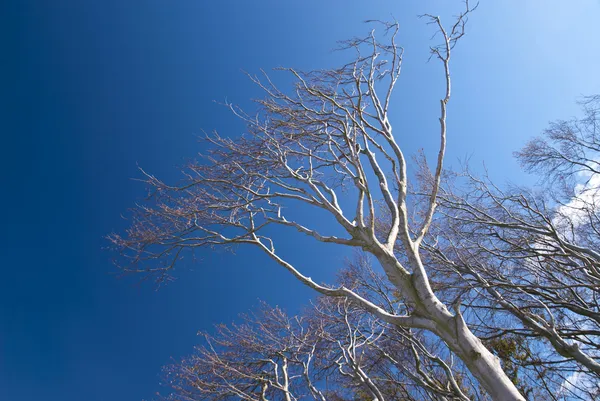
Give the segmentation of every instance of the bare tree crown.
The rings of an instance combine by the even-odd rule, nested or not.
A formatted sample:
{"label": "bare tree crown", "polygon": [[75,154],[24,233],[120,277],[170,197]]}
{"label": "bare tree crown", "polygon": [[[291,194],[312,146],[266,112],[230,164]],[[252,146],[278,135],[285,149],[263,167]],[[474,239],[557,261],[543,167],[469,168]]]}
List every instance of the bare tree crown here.
{"label": "bare tree crown", "polygon": [[[431,285],[428,269],[422,258],[422,245],[433,223],[440,190],[447,136],[447,108],[451,95],[450,59],[452,50],[464,33],[465,21],[472,9],[466,1],[466,7],[448,30],[436,16],[423,16],[440,32],[441,44],[431,47],[431,54],[442,66],[444,89],[440,101],[438,154],[426,187],[425,205],[412,225],[408,220],[414,213],[409,204],[407,162],[390,122],[392,93],[400,76],[403,52],[396,42],[398,27],[396,23],[382,25],[389,36],[388,44],[380,43],[373,32],[366,37],[343,42],[343,48],[355,52],[354,61],[335,69],[303,73],[292,68],[285,68],[296,80],[292,92],[280,90],[267,76],[251,78],[266,94],[259,102],[259,113],[251,117],[232,105],[230,109],[247,123],[247,133],[240,138],[233,139],[214,134],[205,137],[212,146],[201,162],[189,165],[185,172],[186,179],[183,185],[171,186],[148,174],[145,181],[155,190],[153,200],[138,209],[126,237],[115,235],[110,238],[132,261],[125,269],[158,274],[160,279],[173,268],[184,250],[205,246],[249,244],[260,249],[304,284],[324,295],[343,298],[385,323],[400,328],[424,329],[441,339],[451,352],[458,356],[484,389],[496,400],[523,400],[514,384],[503,372],[499,361],[470,330],[457,302],[453,312],[438,298]],[[288,227],[321,242],[363,249],[377,261],[402,301],[402,309],[390,311],[378,301],[347,286],[323,285],[307,276],[278,252],[276,240],[269,234],[272,226]],[[291,210],[298,205],[324,213],[337,223],[331,232],[322,232],[315,223],[300,221]],[[375,224],[385,215],[385,224]]]}

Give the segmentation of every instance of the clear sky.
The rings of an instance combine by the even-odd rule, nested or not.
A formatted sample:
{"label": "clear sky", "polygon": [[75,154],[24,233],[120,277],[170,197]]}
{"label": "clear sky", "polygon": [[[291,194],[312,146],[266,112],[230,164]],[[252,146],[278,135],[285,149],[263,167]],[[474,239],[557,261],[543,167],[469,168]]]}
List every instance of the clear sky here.
{"label": "clear sky", "polygon": [[[203,130],[218,129],[223,135],[239,135],[244,127],[213,100],[249,105],[248,99],[261,95],[240,72],[286,66],[308,69],[335,66],[341,56],[330,52],[336,41],[367,32],[362,20],[397,18],[401,24],[400,42],[406,47],[404,68],[394,108],[395,131],[410,154],[422,147],[432,150],[437,142],[436,111],[442,90],[439,64],[426,62],[428,41],[432,30],[415,16],[426,11],[447,17],[461,8],[459,0],[318,1],[206,0],[23,0],[3,2],[0,11],[1,75],[0,214],[0,401],[116,401],[149,398],[157,391],[161,366],[190,352],[196,340],[195,333],[221,321],[230,322],[260,299],[295,310],[314,295],[257,252],[241,248],[237,255],[203,252],[201,263],[178,270],[178,280],[157,292],[151,283],[138,283],[137,278],[116,279],[103,236],[127,225],[120,215],[144,195],[144,186],[130,179],[138,176],[136,164],[166,180],[177,178],[177,167],[200,150],[195,137]],[[454,92],[449,111],[449,163],[469,155],[476,166],[484,160],[496,179],[527,182],[510,154],[554,119],[567,118],[578,113],[574,102],[580,95],[600,93],[600,2],[596,0],[484,0],[468,25],[468,35],[453,54]],[[331,278],[344,255],[335,248],[311,247],[301,251],[283,238],[280,247],[311,274],[321,279]]]}

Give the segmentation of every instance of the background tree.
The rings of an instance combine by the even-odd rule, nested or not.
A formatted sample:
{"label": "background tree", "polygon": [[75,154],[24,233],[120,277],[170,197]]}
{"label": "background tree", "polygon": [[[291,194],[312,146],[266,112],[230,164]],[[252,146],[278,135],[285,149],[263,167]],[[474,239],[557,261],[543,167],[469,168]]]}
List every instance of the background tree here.
{"label": "background tree", "polygon": [[[131,259],[128,270],[155,273],[161,278],[173,268],[184,250],[205,246],[248,244],[259,248],[304,284],[326,296],[345,297],[378,319],[400,328],[425,329],[440,338],[495,400],[523,400],[512,381],[503,371],[498,360],[471,331],[458,308],[452,313],[440,300],[432,288],[421,254],[423,240],[429,231],[435,213],[445,154],[447,106],[451,95],[450,58],[452,49],[463,35],[467,16],[472,11],[466,1],[466,8],[447,31],[438,18],[429,14],[424,17],[439,30],[442,43],[431,48],[432,57],[442,62],[445,87],[444,95],[440,101],[440,145],[426,205],[413,225],[409,220],[408,190],[407,161],[393,133],[389,114],[392,93],[401,71],[402,49],[395,43],[398,24],[383,24],[391,37],[389,45],[378,42],[374,35],[345,42],[343,48],[355,51],[355,60],[337,69],[304,73],[286,68],[297,80],[291,96],[280,90],[265,76],[265,82],[253,78],[267,96],[258,102],[260,113],[252,117],[231,105],[232,110],[249,124],[247,134],[235,140],[214,134],[206,138],[213,146],[202,162],[191,164],[185,172],[186,182],[177,186],[168,185],[151,175],[146,175],[148,184],[155,189],[153,200],[137,209],[127,236],[112,235],[111,240]],[[351,289],[319,284],[305,275],[277,251],[272,229],[278,225],[295,229],[321,242],[363,249],[377,260],[406,307],[400,313],[391,313]],[[332,220],[332,234],[326,234],[295,218],[293,208],[307,207],[316,219],[327,217]],[[377,233],[375,227],[379,200],[389,216],[388,232]],[[398,242],[402,248],[400,253],[394,251]]]}
{"label": "background tree", "polygon": [[[433,348],[439,344],[429,344],[427,336],[421,332],[390,325],[368,314],[347,299],[321,296],[299,316],[289,317],[280,309],[263,304],[258,313],[243,316],[243,324],[216,327],[216,334],[202,333],[203,342],[192,356],[165,368],[166,385],[170,388],[169,400],[219,400],[236,399],[259,400],[295,400],[306,397],[321,401],[330,400],[469,400],[475,395],[482,397],[476,383],[468,381],[468,373],[435,353]],[[384,279],[370,268],[370,264],[363,255],[343,271],[341,280],[352,289],[363,294],[369,291],[375,298],[388,295]],[[399,301],[391,301],[387,306],[393,311]],[[447,349],[443,347],[439,351],[448,355]]]}
{"label": "background tree", "polygon": [[600,395],[600,308],[599,304],[600,270],[598,205],[600,145],[600,97],[596,96],[582,100],[583,117],[552,123],[543,136],[532,140],[516,155],[526,170],[540,174],[541,186],[536,189],[513,187],[502,189],[485,177],[479,178],[467,171],[463,174],[449,176],[438,197],[439,207],[436,221],[425,246],[429,266],[437,265],[437,276],[446,289],[448,297],[461,297],[468,312],[471,327],[477,327],[476,332],[500,353],[508,351],[511,355],[504,368],[513,371],[513,380],[522,384],[529,378],[530,386],[537,383],[547,387],[556,399],[592,399]]}

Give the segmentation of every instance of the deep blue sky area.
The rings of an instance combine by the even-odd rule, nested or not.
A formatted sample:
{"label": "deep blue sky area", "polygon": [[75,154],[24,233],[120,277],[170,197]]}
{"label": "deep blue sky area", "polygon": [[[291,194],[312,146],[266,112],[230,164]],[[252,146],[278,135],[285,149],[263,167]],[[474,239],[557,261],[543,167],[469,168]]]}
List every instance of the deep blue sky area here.
{"label": "deep blue sky area", "polygon": [[[146,193],[143,184],[135,181],[138,166],[167,181],[177,179],[177,167],[202,150],[196,135],[215,129],[223,135],[240,135],[245,127],[223,107],[213,102],[228,100],[252,110],[250,99],[261,95],[241,71],[253,73],[279,66],[292,66],[306,70],[336,66],[346,56],[331,51],[337,41],[369,32],[362,20],[397,18],[401,24],[399,40],[405,47],[404,69],[394,100],[392,123],[402,145],[412,154],[420,148],[436,151],[438,102],[443,90],[439,64],[426,61],[433,28],[415,16],[424,12],[440,14],[446,19],[461,8],[459,0],[417,1],[297,1],[22,0],[3,2],[0,8],[0,135],[0,401],[112,401],[149,399],[159,389],[160,367],[191,352],[198,330],[209,330],[214,323],[231,321],[261,300],[296,311],[314,295],[255,250],[240,248],[236,254],[201,252],[199,263],[187,264],[176,272],[177,280],[156,292],[152,282],[139,283],[140,277],[116,278],[104,235],[127,227],[121,215]],[[468,156],[476,167],[484,160],[492,176],[502,181],[530,182],[510,155],[554,119],[577,115],[576,99],[582,95],[600,93],[600,33],[598,1],[482,0],[453,56],[454,92],[449,111],[449,164]],[[346,255],[345,251],[283,236],[278,247],[304,270],[319,280],[330,280]],[[274,75],[285,86],[288,78]]]}

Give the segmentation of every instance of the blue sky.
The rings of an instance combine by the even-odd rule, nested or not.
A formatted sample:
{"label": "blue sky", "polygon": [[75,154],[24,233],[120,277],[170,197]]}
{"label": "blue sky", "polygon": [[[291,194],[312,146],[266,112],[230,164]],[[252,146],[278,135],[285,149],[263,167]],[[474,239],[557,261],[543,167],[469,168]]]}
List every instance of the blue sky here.
{"label": "blue sky", "polygon": [[[166,180],[177,178],[177,167],[201,150],[195,138],[203,130],[217,130],[225,135],[239,135],[244,127],[215,102],[226,99],[250,108],[248,100],[261,94],[241,72],[285,66],[307,69],[335,66],[342,55],[330,52],[336,41],[367,32],[364,19],[388,19],[392,15],[401,22],[400,42],[406,47],[403,76],[397,90],[393,124],[400,141],[410,154],[420,148],[433,149],[437,141],[436,111],[442,91],[439,64],[426,62],[431,29],[415,16],[427,11],[447,17],[460,8],[459,1],[253,1],[65,0],[43,1],[23,0],[4,3],[0,12],[0,39],[2,46],[0,113],[2,122],[0,154],[0,251],[0,399],[10,401],[141,400],[157,392],[161,365],[190,352],[198,330],[210,329],[213,323],[230,322],[260,299],[295,310],[313,295],[257,251],[240,248],[236,255],[203,252],[200,263],[178,270],[177,281],[159,290],[134,278],[116,279],[104,236],[127,225],[120,216],[144,195],[144,186],[130,179],[138,176],[137,165]],[[571,117],[579,112],[574,102],[580,95],[600,93],[599,0],[560,1],[482,0],[468,27],[468,35],[453,54],[454,92],[449,111],[449,163],[469,155],[477,167],[484,159],[493,177],[514,182],[532,182],[520,170],[510,154],[554,119]],[[302,252],[283,237],[281,248],[310,273],[324,280],[332,277],[345,254],[318,246]]]}

